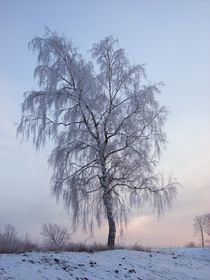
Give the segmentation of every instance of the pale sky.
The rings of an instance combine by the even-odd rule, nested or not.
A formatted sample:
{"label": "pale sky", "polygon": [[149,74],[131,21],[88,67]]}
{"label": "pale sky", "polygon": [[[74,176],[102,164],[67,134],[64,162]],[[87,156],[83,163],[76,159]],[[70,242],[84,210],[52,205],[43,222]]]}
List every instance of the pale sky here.
{"label": "pale sky", "polygon": [[[73,40],[85,56],[92,45],[110,34],[119,39],[120,45],[126,52],[131,60],[141,64],[146,63],[146,70],[149,80],[157,82],[162,80],[166,85],[162,90],[160,102],[166,105],[171,112],[166,127],[168,142],[167,149],[163,152],[160,164],[160,168],[174,175],[183,186],[179,188],[177,198],[172,209],[159,221],[147,210],[141,210],[132,216],[125,235],[126,241],[130,243],[138,242],[144,245],[167,246],[183,245],[192,240],[198,241],[197,237],[193,236],[192,224],[194,216],[210,212],[210,109],[210,0],[204,0],[143,0],[85,0],[70,1],[58,0],[33,1],[9,0],[0,0],[0,228],[6,223],[13,223],[22,234],[29,232],[32,237],[39,237],[42,222],[52,222],[70,226],[70,216],[51,198],[49,185],[50,175],[47,164],[47,158],[50,152],[50,147],[36,153],[32,143],[21,143],[16,137],[16,128],[21,116],[20,105],[23,100],[23,92],[37,88],[36,82],[33,78],[33,71],[36,64],[36,58],[27,47],[28,42],[36,35],[43,35],[45,25],[52,30],[56,30]],[[106,222],[101,230],[96,232],[95,239],[102,242],[106,239],[107,229]],[[82,233],[77,233],[77,239],[82,237]]]}

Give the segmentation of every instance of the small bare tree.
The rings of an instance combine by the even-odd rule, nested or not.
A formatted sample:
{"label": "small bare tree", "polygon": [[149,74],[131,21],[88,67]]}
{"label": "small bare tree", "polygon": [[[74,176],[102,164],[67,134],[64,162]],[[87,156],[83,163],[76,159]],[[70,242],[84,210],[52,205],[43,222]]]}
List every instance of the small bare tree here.
{"label": "small bare tree", "polygon": [[202,216],[196,216],[194,219],[193,227],[194,229],[195,234],[199,235],[201,239],[201,244],[203,248],[205,245],[204,233],[205,225],[205,219],[204,215],[200,215]]}
{"label": "small bare tree", "polygon": [[118,47],[118,42],[111,35],[94,45],[91,51],[93,60],[87,63],[76,48],[65,38],[48,30],[44,37],[37,37],[32,40],[29,45],[34,51],[38,51],[38,65],[33,74],[38,78],[40,90],[25,92],[25,99],[22,105],[22,118],[17,131],[27,138],[31,135],[37,150],[49,140],[54,141],[55,146],[49,159],[49,164],[53,167],[52,186],[52,192],[58,200],[61,196],[67,208],[72,210],[74,228],[78,226],[82,220],[85,229],[88,224],[92,230],[95,220],[99,227],[103,218],[107,218],[109,228],[108,239],[108,247],[114,247],[116,232],[116,223],[126,224],[130,208],[143,206],[145,202],[150,202],[160,215],[166,206],[170,206],[176,192],[177,182],[171,178],[164,180],[161,175],[154,173],[162,149],[167,141],[163,128],[167,114],[166,108],[158,103],[156,95],[160,90],[161,83],[155,84],[147,83],[143,66],[130,64],[124,50]]}
{"label": "small bare tree", "polygon": [[42,227],[41,235],[44,236],[44,242],[46,246],[54,249],[58,249],[62,248],[68,243],[70,239],[70,235],[67,228],[64,226],[60,226],[56,224],[49,223],[47,224],[43,224]]}

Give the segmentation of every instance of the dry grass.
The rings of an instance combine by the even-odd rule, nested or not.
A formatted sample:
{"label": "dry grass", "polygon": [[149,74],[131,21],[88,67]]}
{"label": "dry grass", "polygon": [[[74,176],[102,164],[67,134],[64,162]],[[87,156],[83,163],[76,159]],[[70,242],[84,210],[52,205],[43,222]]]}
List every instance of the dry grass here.
{"label": "dry grass", "polygon": [[147,246],[144,246],[140,244],[136,243],[137,244],[131,245],[126,247],[127,249],[136,251],[151,252],[152,250],[152,248]]}
{"label": "dry grass", "polygon": [[[91,253],[109,250],[111,249],[105,244],[98,243],[88,244],[88,245],[84,243],[70,243],[67,245],[63,247],[55,249],[55,247],[45,246],[40,246],[30,241],[22,240],[18,240],[18,241],[11,243],[6,244],[2,245],[0,242],[0,253],[19,253],[35,251],[39,251],[66,252],[86,252]],[[151,248],[143,246],[138,244],[133,244],[135,245],[125,246],[115,246],[114,250],[121,249],[125,249],[138,251],[151,252]]]}
{"label": "dry grass", "polygon": [[36,251],[40,250],[39,246],[35,244],[32,242],[27,241],[23,240],[16,240],[16,241],[8,243],[1,243],[1,240],[0,243],[0,253],[20,253],[27,252]]}

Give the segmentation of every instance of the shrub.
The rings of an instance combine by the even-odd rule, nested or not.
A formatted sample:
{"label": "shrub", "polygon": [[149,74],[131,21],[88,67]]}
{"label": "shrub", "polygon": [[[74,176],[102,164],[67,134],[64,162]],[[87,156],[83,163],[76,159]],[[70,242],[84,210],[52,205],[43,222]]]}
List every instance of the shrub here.
{"label": "shrub", "polygon": [[192,241],[188,242],[185,246],[187,248],[195,248],[196,247],[194,242]]}
{"label": "shrub", "polygon": [[49,223],[47,224],[43,224],[42,227],[41,235],[44,237],[44,245],[47,249],[52,250],[57,250],[62,249],[65,247],[66,247],[70,240],[70,235],[67,228],[65,226],[61,226],[56,224]]}

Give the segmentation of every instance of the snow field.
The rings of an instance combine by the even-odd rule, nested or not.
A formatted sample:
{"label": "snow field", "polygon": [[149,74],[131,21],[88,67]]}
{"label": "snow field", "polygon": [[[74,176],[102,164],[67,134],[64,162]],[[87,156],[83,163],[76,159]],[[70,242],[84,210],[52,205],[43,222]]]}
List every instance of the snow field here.
{"label": "snow field", "polygon": [[178,249],[166,249],[154,250],[150,252],[135,251],[129,250],[118,250],[89,253],[65,252],[61,253],[49,252],[37,252],[17,254],[4,254],[0,255],[0,280],[39,280],[43,279],[48,280],[66,280],[70,279],[81,280],[89,280],[102,279],[106,280],[115,279],[158,280],[210,280],[210,249],[190,248]]}

